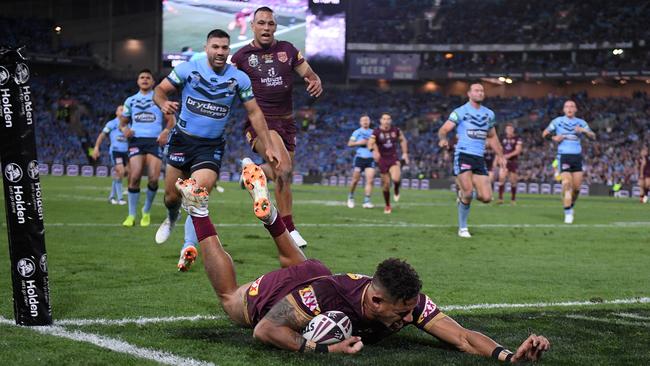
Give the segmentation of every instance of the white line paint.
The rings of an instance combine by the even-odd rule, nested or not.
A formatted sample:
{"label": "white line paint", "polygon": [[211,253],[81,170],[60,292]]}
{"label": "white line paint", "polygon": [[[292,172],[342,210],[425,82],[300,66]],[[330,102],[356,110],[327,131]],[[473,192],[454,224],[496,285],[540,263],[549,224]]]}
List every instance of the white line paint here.
{"label": "white line paint", "polygon": [[[71,331],[59,326],[37,326],[33,327],[25,328],[42,334],[69,339],[75,341],[87,343],[116,352],[127,354],[140,358],[154,361],[162,364],[169,365],[212,366],[216,366],[213,363],[177,356],[171,353],[148,348],[138,347],[118,339],[112,338],[91,333],[82,332],[77,330]],[[0,317],[0,321],[4,324],[13,323],[7,319]]]}
{"label": "white line paint", "polygon": [[621,325],[629,326],[633,326],[650,327],[650,323],[646,322],[635,322],[616,319],[601,318],[579,315],[566,315],[566,318],[582,320],[586,320],[596,322]]}
{"label": "white line paint", "polygon": [[581,301],[553,302],[523,303],[480,304],[466,305],[457,305],[439,306],[444,312],[452,311],[475,310],[500,309],[523,308],[537,308],[560,307],[582,307],[617,304],[645,304],[650,303],[650,297],[642,297],[638,298],[631,298],[623,299],[605,300],[601,302]]}
{"label": "white line paint", "polygon": [[142,317],[138,318],[110,319],[105,319],[101,318],[97,319],[69,319],[55,320],[55,325],[75,326],[98,325],[118,325],[120,326],[130,324],[142,325],[152,323],[181,322],[179,321],[188,322],[194,322],[204,320],[216,320],[223,319],[223,316],[196,315],[194,316],[157,317],[147,318]]}
{"label": "white line paint", "polygon": [[642,316],[637,314],[629,313],[613,313],[614,315],[619,317],[633,319],[642,320],[646,320],[650,321],[650,317],[648,316]]}
{"label": "white line paint", "polygon": [[[574,224],[570,225],[562,224],[479,224],[471,225],[470,228],[499,229],[507,228],[554,229],[603,228],[619,228],[617,229],[650,227],[650,222],[614,222],[607,224]],[[320,227],[329,228],[333,227],[350,228],[436,228],[456,228],[458,225],[450,224],[424,224],[400,222],[387,222],[385,223],[301,223],[300,227]],[[88,223],[72,222],[68,223],[58,222],[46,222],[46,227],[123,227],[118,223]],[[261,227],[261,223],[216,223],[215,227]],[[6,226],[6,223],[2,223],[1,226]]]}

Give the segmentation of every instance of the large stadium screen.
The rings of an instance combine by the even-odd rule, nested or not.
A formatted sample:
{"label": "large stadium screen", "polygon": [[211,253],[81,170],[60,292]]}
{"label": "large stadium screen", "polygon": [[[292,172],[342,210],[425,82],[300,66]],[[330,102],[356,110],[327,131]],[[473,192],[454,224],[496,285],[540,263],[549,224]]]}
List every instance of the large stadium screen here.
{"label": "large stadium screen", "polygon": [[227,31],[231,37],[231,55],[253,40],[253,34],[251,28],[251,22],[255,9],[262,6],[268,6],[274,11],[278,25],[275,35],[277,39],[291,42],[295,47],[304,52],[306,36],[306,19],[309,14],[309,7],[308,0],[279,0],[249,1],[245,2],[233,0],[164,0],[163,5],[163,61],[167,61],[172,66],[195,57],[200,57],[205,55],[203,50],[207,33],[211,30],[217,28]]}

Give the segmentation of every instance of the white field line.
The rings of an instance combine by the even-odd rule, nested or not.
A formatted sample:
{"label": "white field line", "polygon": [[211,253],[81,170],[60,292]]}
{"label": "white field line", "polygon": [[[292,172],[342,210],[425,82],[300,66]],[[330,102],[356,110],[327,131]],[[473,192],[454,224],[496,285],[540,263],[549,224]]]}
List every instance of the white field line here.
{"label": "white field line", "polygon": [[[91,333],[82,332],[77,330],[70,331],[60,326],[37,326],[26,328],[39,333],[72,340],[87,343],[116,352],[127,354],[140,358],[154,361],[162,364],[169,365],[215,366],[213,363],[177,356],[171,353],[148,348],[139,347],[118,339],[112,338]],[[0,323],[5,324],[14,324],[10,320],[0,317]]]}
{"label": "white field line", "polygon": [[619,317],[633,319],[642,320],[646,320],[650,321],[650,317],[646,316],[641,316],[637,314],[627,313],[613,313],[614,315]]}
{"label": "white field line", "polygon": [[630,326],[635,326],[650,327],[650,322],[637,322],[614,319],[602,318],[594,317],[579,315],[566,315],[566,318],[582,320],[586,320],[596,322],[604,323],[621,325]]}
{"label": "white field line", "polygon": [[[545,228],[558,229],[601,228],[631,228],[650,227],[650,222],[614,222],[606,224],[573,224],[569,225],[565,224],[478,224],[470,225],[470,228],[500,229],[507,228],[522,228],[541,229]],[[442,228],[456,228],[458,225],[450,224],[425,224],[398,222],[392,223],[389,222],[385,223],[300,223],[300,227],[318,227],[329,228],[333,227],[350,228]],[[45,227],[123,227],[118,223],[92,223],[72,222],[68,223],[58,222],[46,222]],[[216,223],[215,227],[261,227],[261,223]],[[1,226],[6,226],[6,223],[2,223]]]}
{"label": "white field line", "polygon": [[158,317],[146,318],[142,317],[136,318],[112,319],[106,319],[102,318],[96,319],[69,319],[55,320],[54,323],[61,326],[75,326],[98,325],[121,325],[119,326],[130,324],[142,325],[151,323],[184,322],[194,322],[204,320],[216,320],[223,319],[223,316],[196,315],[194,316],[184,316],[162,317]]}
{"label": "white field line", "polygon": [[584,307],[615,304],[645,304],[650,303],[650,297],[641,297],[639,298],[631,298],[623,299],[605,300],[601,302],[581,301],[551,302],[527,303],[519,303],[483,304],[438,306],[445,312],[452,311],[482,310],[493,309],[531,308],[565,307]]}

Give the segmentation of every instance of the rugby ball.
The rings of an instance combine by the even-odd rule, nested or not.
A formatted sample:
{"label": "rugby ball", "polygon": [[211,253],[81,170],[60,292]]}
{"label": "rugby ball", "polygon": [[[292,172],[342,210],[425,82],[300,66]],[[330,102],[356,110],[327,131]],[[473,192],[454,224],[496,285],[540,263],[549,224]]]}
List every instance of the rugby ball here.
{"label": "rugby ball", "polygon": [[350,337],[352,333],[352,325],[350,320],[347,315],[339,311],[328,311],[313,318],[303,331],[303,336],[305,339],[313,341],[319,344],[334,344]]}

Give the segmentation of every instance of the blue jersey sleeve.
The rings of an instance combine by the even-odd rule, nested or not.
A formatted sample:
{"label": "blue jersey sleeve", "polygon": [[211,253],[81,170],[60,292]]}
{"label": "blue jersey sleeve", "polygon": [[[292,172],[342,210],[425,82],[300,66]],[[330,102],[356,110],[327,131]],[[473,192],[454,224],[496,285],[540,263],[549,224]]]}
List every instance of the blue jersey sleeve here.
{"label": "blue jersey sleeve", "polygon": [[490,111],[489,114],[489,118],[488,123],[489,129],[493,128],[495,126],[496,122],[496,120],[495,115],[493,111]]}
{"label": "blue jersey sleeve", "polygon": [[237,70],[236,76],[237,84],[237,94],[242,103],[246,102],[250,100],[254,99],[254,97],[251,80],[243,71]]}
{"label": "blue jersey sleeve", "polygon": [[110,134],[111,131],[117,128],[113,122],[113,120],[112,120],[108,122],[107,122],[105,126],[102,131],[102,132],[106,134]]}
{"label": "blue jersey sleeve", "polygon": [[460,120],[460,111],[457,109],[456,109],[449,115],[448,120],[456,124],[458,124]]}
{"label": "blue jersey sleeve", "polygon": [[166,78],[177,88],[181,90],[191,70],[191,62],[184,62],[174,68]]}
{"label": "blue jersey sleeve", "polygon": [[580,126],[588,131],[592,131],[587,122],[583,120],[580,121]]}
{"label": "blue jersey sleeve", "polygon": [[359,130],[355,130],[350,137],[350,141],[351,140],[355,142],[358,141],[360,136],[359,135]]}
{"label": "blue jersey sleeve", "polygon": [[555,133],[556,131],[556,119],[553,119],[549,124],[546,129],[549,133]]}
{"label": "blue jersey sleeve", "polygon": [[132,113],[132,97],[128,97],[123,104],[123,114],[122,112],[123,117],[125,117],[130,118]]}

